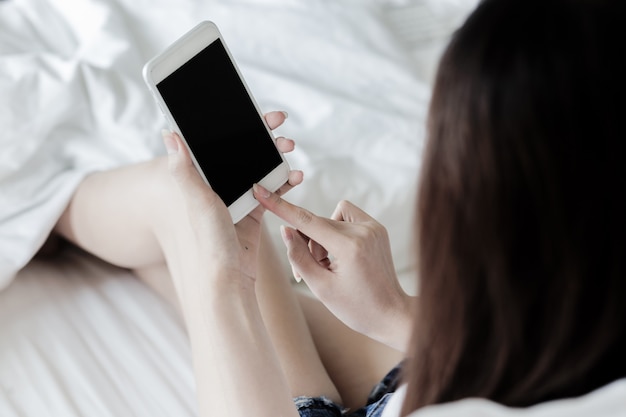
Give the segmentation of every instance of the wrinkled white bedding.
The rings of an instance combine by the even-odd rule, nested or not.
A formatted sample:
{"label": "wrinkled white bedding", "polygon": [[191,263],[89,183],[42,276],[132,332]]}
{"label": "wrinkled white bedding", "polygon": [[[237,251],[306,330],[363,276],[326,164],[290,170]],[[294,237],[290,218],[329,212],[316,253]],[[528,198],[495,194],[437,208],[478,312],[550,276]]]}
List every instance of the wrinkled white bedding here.
{"label": "wrinkled white bedding", "polygon": [[0,417],[158,417],[191,417],[196,415],[194,386],[190,352],[185,331],[175,312],[131,274],[74,250],[70,250],[53,260],[35,260],[22,270],[7,290],[0,292]]}
{"label": "wrinkled white bedding", "polygon": [[360,205],[389,228],[398,270],[405,270],[413,265],[409,250],[414,193],[423,139],[423,128],[430,88],[407,50],[390,29],[383,2],[371,0],[245,0],[241,1],[85,0],[77,3],[60,0],[0,0],[0,95],[3,104],[0,119],[0,288],[7,285],[17,270],[25,265],[44,241],[80,180],[88,173],[150,158],[162,152],[159,130],[166,125],[141,78],[141,68],[147,60],[202,19],[217,22],[262,110],[287,110],[291,118],[277,133],[297,139],[297,151],[287,157],[293,167],[305,171],[306,182],[288,196],[291,200],[327,216],[342,197]]}

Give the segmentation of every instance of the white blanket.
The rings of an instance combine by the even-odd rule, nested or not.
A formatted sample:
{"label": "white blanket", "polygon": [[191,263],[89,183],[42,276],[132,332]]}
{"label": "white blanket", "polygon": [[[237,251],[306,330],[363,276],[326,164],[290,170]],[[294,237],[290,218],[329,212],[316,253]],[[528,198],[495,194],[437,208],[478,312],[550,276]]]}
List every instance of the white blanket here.
{"label": "white blanket", "polygon": [[166,125],[141,78],[141,68],[146,61],[201,20],[212,20],[219,26],[262,110],[287,110],[290,120],[276,132],[297,140],[297,151],[287,157],[293,167],[305,171],[305,183],[289,194],[291,200],[323,215],[329,215],[337,202],[344,197],[361,206],[388,227],[392,240],[395,260],[399,271],[411,269],[411,223],[430,85],[419,72],[411,55],[390,28],[384,2],[370,0],[215,0],[211,1],[131,0],[0,0],[0,94],[3,104],[0,117],[0,288],[6,286],[17,270],[25,265],[40,247],[80,181],[87,173],[147,159],[162,152],[159,130]]}
{"label": "white blanket", "polygon": [[[0,296],[0,417],[126,417],[193,417],[197,415],[195,388],[188,340],[178,314],[128,272],[111,266],[71,248],[52,260],[36,259],[18,273],[18,277]],[[583,397],[546,403],[525,409],[512,409],[481,399],[469,399],[439,406],[428,407],[416,413],[414,417],[626,417],[626,378]],[[403,394],[402,390],[393,396],[385,410],[384,417],[398,417]]]}

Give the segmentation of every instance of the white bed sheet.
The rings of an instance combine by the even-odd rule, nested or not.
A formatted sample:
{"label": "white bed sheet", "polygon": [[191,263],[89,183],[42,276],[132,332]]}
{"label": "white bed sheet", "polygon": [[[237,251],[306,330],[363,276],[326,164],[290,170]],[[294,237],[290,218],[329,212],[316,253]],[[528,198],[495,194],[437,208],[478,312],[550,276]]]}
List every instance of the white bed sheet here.
{"label": "white bed sheet", "polygon": [[0,287],[6,285],[40,247],[78,183],[87,173],[147,159],[163,152],[159,131],[166,125],[141,78],[141,68],[146,61],[202,19],[217,22],[262,110],[288,110],[291,119],[276,132],[296,139],[298,150],[287,157],[294,168],[305,170],[305,183],[290,194],[291,200],[328,216],[341,197],[353,200],[389,227],[399,270],[412,266],[408,239],[429,91],[428,83],[417,75],[411,56],[389,28],[381,3],[371,0],[314,0],[306,1],[285,0],[209,1],[133,0],[10,0],[0,2],[0,96],[5,104],[0,114]]}
{"label": "white bed sheet", "polygon": [[[0,416],[5,417],[173,417],[193,417],[197,415],[190,349],[181,321],[174,310],[127,271],[114,267],[75,249],[70,248],[54,259],[36,259],[21,271],[6,291],[0,293]],[[599,389],[583,397],[550,402],[526,409],[508,408],[485,400],[469,399],[435,407],[428,407],[416,413],[414,417],[589,417],[626,417],[626,378]],[[384,415],[396,417],[402,396],[392,399]]]}
{"label": "white bed sheet", "polygon": [[[0,417],[173,417],[193,417],[197,415],[190,349],[181,321],[174,310],[127,271],[109,265],[71,247],[54,259],[36,259],[20,272],[8,289],[0,293]],[[626,417],[626,379],[622,379],[581,398],[550,402],[526,409],[511,409],[485,400],[471,399],[436,407],[426,407],[414,417],[486,417]],[[400,397],[392,399],[389,412],[400,407]]]}
{"label": "white bed sheet", "polygon": [[194,385],[188,341],[181,322],[174,310],[127,271],[113,267],[76,250],[69,250],[54,259],[36,259],[23,269],[7,290],[0,292],[0,417],[81,417],[172,416],[183,417],[196,415]]}

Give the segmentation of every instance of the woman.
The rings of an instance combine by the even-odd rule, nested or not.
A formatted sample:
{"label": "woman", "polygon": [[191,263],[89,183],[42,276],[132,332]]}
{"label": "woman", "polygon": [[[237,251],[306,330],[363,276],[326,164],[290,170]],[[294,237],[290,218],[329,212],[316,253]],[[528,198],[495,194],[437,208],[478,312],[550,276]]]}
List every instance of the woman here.
{"label": "woman", "polygon": [[[407,415],[424,407],[477,396],[511,407],[525,407],[552,400],[584,396],[626,376],[626,302],[624,266],[626,224],[623,119],[626,69],[621,55],[624,9],[620,1],[562,0],[484,0],[454,36],[440,63],[430,110],[428,145],[421,174],[416,229],[420,284],[420,299],[409,297],[397,283],[385,228],[349,202],[341,202],[330,219],[319,217],[256,185],[254,194],[261,206],[233,228],[226,207],[199,177],[177,135],[165,134],[171,177],[165,173],[163,160],[93,176],[84,181],[58,226],[59,233],[111,262],[133,268],[153,285],[170,272],[192,345],[202,415],[257,416],[330,416],[353,412],[357,415]],[[294,274],[305,281],[317,299],[294,296],[262,231],[262,210],[270,210],[291,225],[281,230]],[[109,193],[128,194],[131,207],[108,207],[102,223],[80,220],[102,211],[101,203]],[[391,394],[400,379],[394,366],[406,356],[400,376],[406,384],[401,393]],[[365,407],[367,391],[392,367]],[[284,120],[282,113],[270,113],[267,122],[274,128]],[[278,148],[289,152],[292,142],[281,138]],[[301,181],[300,173],[294,173],[285,190]],[[144,188],[144,199],[130,194]]]}

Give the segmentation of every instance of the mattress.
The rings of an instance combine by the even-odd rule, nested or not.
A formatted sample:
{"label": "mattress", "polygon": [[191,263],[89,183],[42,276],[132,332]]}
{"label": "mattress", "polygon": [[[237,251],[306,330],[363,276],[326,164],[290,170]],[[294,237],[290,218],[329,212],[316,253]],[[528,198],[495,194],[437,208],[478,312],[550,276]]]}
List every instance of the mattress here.
{"label": "mattress", "polygon": [[109,265],[78,250],[70,248],[49,259],[35,259],[19,273],[17,278],[0,296],[0,417],[79,416],[106,417],[133,416],[195,416],[194,384],[188,340],[178,313],[129,272]]}

